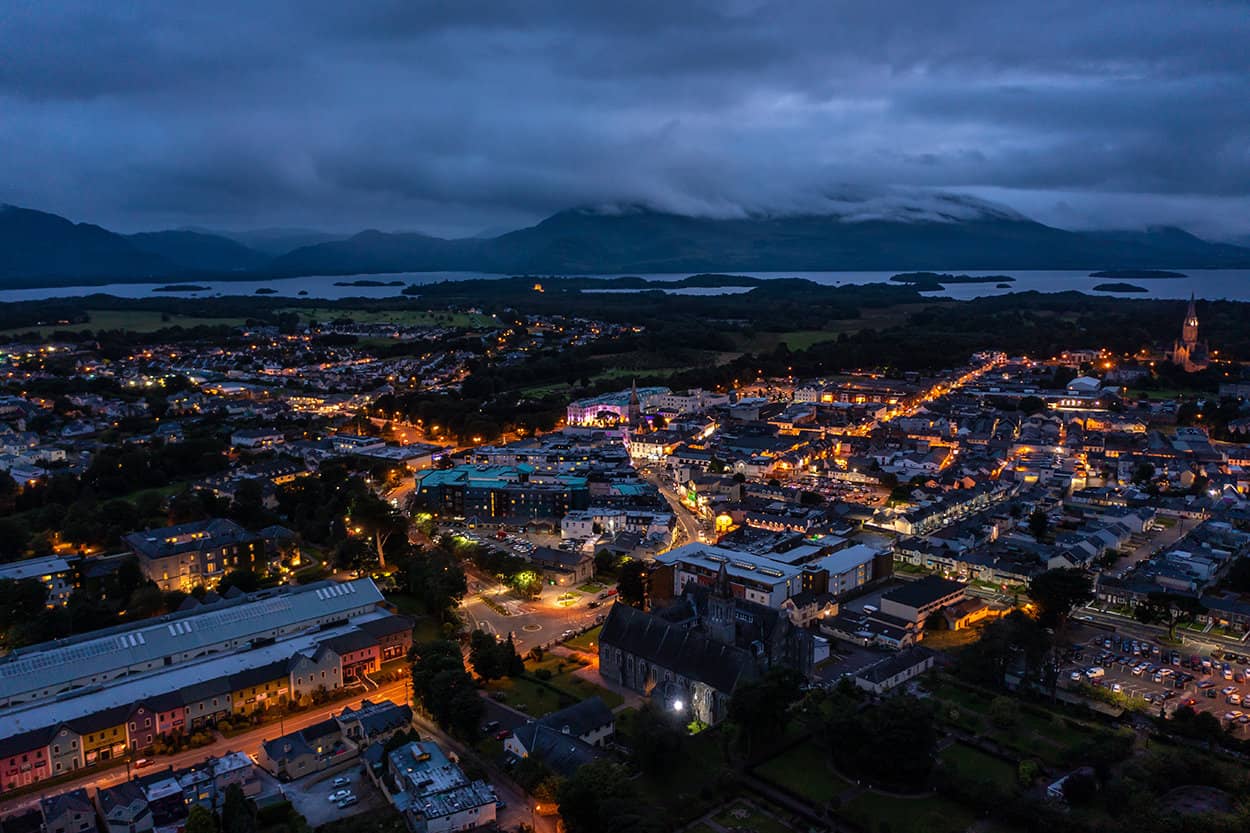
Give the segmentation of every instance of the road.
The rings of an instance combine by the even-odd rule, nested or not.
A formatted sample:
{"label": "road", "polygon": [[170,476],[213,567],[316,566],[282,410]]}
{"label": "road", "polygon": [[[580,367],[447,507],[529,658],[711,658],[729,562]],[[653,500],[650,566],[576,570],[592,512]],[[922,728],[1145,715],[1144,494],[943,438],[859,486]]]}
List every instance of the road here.
{"label": "road", "polygon": [[700,542],[701,538],[702,524],[684,505],[676,493],[664,483],[660,477],[649,472],[640,470],[639,475],[645,480],[655,486],[661,495],[669,504],[671,510],[678,522],[678,530],[673,542],[673,547],[689,542]]}
{"label": "road", "polygon": [[[219,736],[212,744],[166,756],[150,756],[155,766],[136,771],[142,774],[166,767],[180,769],[202,762],[205,758],[220,756],[232,751],[242,751],[250,755],[258,754],[263,741],[321,722],[348,707],[358,707],[362,698],[352,700],[343,700],[321,706],[312,710],[288,716],[280,722],[265,725],[229,738]],[[90,771],[74,781],[59,783],[45,791],[31,793],[9,801],[0,801],[0,813],[7,814],[35,806],[43,795],[54,795],[80,787],[95,789],[116,785],[127,780],[127,767],[117,767],[102,771]],[[401,681],[384,685],[364,696],[373,701],[388,700],[403,702],[406,695],[406,684]]]}
{"label": "road", "polygon": [[[483,602],[481,592],[466,596],[459,610],[467,618],[470,628],[480,629],[504,639],[512,631],[514,644],[522,654],[535,647],[548,645],[561,641],[561,635],[567,630],[581,631],[594,625],[597,618],[607,612],[607,607],[602,604],[593,609],[587,606],[597,600],[598,594],[583,593],[575,588],[559,588],[545,587],[539,598],[533,601],[518,600],[507,588],[500,585],[492,585],[483,592],[510,613],[501,613]],[[558,596],[569,592],[577,596],[571,605],[557,605]]]}
{"label": "road", "polygon": [[[359,707],[362,698],[351,700],[342,700],[287,717],[279,723],[271,723],[229,738],[219,736],[212,744],[170,755],[153,757],[154,765],[134,772],[144,774],[168,767],[180,769],[200,763],[209,757],[217,757],[232,751],[241,751],[253,757],[258,755],[263,742],[326,720],[347,707]],[[127,767],[117,767],[102,771],[92,771],[72,781],[59,783],[42,791],[29,793],[7,801],[0,800],[0,815],[16,814],[37,807],[41,798],[62,793],[82,787],[90,792],[124,782],[128,779]],[[492,770],[492,783],[499,797],[508,804],[500,814],[501,827],[514,828],[521,824],[537,825],[539,830],[553,829],[552,820],[533,816],[526,796],[496,770]],[[383,685],[364,696],[373,701],[390,700],[401,704],[409,694],[406,680]],[[418,716],[414,721],[423,734],[446,748],[463,751],[463,746],[445,735],[438,727]]]}

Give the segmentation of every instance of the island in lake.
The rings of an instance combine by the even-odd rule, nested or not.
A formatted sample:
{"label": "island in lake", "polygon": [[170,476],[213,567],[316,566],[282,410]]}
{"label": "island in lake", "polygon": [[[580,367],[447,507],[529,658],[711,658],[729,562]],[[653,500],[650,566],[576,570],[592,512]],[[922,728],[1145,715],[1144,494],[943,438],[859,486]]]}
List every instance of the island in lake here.
{"label": "island in lake", "polygon": [[333,286],[344,287],[368,287],[372,288],[385,287],[403,286],[404,282],[399,280],[389,281],[383,281],[368,279],[359,279],[351,281],[336,281]]}
{"label": "island in lake", "polygon": [[1101,283],[1092,287],[1096,291],[1110,292],[1117,293],[1144,293],[1149,291],[1148,289],[1128,283],[1118,282]]}
{"label": "island in lake", "polygon": [[904,283],[920,291],[934,291],[944,289],[946,284],[969,284],[992,283],[998,284],[998,288],[1004,288],[1003,284],[1015,281],[1014,277],[1003,275],[981,276],[958,275],[928,272],[910,272],[893,275],[889,280],[893,282]]}
{"label": "island in lake", "polygon": [[209,291],[211,287],[192,284],[174,284],[156,287],[151,290],[153,292],[163,292],[167,293],[184,292],[194,292]]}
{"label": "island in lake", "polygon": [[1088,277],[1101,278],[1130,279],[1168,279],[1189,277],[1185,273],[1163,270],[1121,269],[1119,270],[1107,270],[1092,272]]}

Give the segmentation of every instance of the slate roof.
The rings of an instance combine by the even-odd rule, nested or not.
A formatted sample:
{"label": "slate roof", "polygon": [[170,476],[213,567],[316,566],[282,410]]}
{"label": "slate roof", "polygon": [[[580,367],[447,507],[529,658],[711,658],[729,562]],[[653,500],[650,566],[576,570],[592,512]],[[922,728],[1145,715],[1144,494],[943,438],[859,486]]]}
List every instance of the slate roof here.
{"label": "slate roof", "polygon": [[392,616],[358,624],[358,628],[378,639],[405,631],[411,632],[414,626],[414,620],[406,616],[400,615]]}
{"label": "slate roof", "polygon": [[561,732],[567,727],[571,735],[579,737],[614,722],[613,713],[598,696],[593,696],[568,707],[546,715],[537,722]]}
{"label": "slate roof", "polygon": [[749,653],[736,647],[713,641],[695,632],[669,624],[662,619],[618,602],[613,607],[600,633],[600,646],[614,647],[681,676],[704,683],[723,693],[731,693],[740,682],[755,676],[754,660]]}
{"label": "slate roof", "polygon": [[877,662],[857,672],[856,676],[871,683],[880,683],[910,668],[920,665],[933,655],[933,651],[921,646],[914,646]]}
{"label": "slate roof", "polygon": [[596,748],[571,734],[565,734],[559,730],[538,722],[529,722],[514,730],[517,741],[526,749],[529,755],[540,760],[559,775],[569,778],[581,767],[594,761],[598,755]]}

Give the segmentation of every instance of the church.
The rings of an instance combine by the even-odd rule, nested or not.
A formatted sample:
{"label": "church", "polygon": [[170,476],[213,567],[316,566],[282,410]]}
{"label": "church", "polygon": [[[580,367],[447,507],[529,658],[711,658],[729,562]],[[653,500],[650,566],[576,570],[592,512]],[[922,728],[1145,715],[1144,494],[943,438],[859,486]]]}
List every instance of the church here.
{"label": "church", "polygon": [[723,565],[713,586],[688,585],[680,597],[664,608],[649,614],[619,602],[613,606],[599,637],[600,674],[611,681],[647,695],[667,708],[677,709],[710,726],[726,717],[730,697],[741,683],[756,679],[770,667],[785,666],[809,674],[815,656],[814,634],[794,624],[786,613],[735,596]]}
{"label": "church", "polygon": [[1172,362],[1190,373],[1204,370],[1209,364],[1207,343],[1198,339],[1198,328],[1199,324],[1196,312],[1194,297],[1192,293],[1183,325],[1181,338],[1175,342],[1171,355]]}

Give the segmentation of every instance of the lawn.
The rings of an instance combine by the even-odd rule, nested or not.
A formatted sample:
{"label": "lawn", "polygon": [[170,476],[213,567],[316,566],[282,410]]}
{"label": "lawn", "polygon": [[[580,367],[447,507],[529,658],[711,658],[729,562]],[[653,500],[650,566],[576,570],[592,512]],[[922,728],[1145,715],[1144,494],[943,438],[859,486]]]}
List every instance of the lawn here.
{"label": "lawn", "polygon": [[1017,770],[1009,763],[963,743],[954,743],[942,751],[939,756],[942,762],[953,767],[960,775],[981,781],[986,781],[1007,789],[1013,789],[1017,784]]}
{"label": "lawn", "polygon": [[36,332],[45,337],[56,331],[79,332],[86,330],[123,330],[139,333],[151,332],[169,327],[180,326],[186,328],[201,326],[239,326],[246,322],[241,318],[202,318],[143,310],[88,310],[89,322],[61,325],[48,325],[36,327],[22,327],[0,331],[0,335]]}
{"label": "lawn", "polygon": [[600,583],[590,582],[579,587],[578,589],[584,593],[595,594],[602,592],[606,587]]}
{"label": "lawn", "polygon": [[993,699],[990,695],[949,683],[941,683],[933,691],[934,697],[954,707],[955,715],[944,709],[940,718],[966,731],[988,737],[1025,757],[1036,756],[1053,765],[1064,765],[1070,751],[1082,745],[1099,730],[1091,725],[1086,731],[1071,725],[1058,713],[1041,714],[1021,708],[1018,724],[1009,728],[996,727],[988,718],[989,706]]}
{"label": "lawn", "polygon": [[[574,674],[587,663],[549,653],[542,661],[536,662],[532,660],[526,663],[527,674],[519,678],[507,678],[491,681],[487,689],[492,692],[502,692],[506,699],[502,701],[535,717],[541,716],[578,701],[598,695],[610,709],[623,704],[623,697]],[[552,676],[546,680],[539,680],[536,675],[540,670],[549,672]]]}
{"label": "lawn", "polygon": [[577,650],[589,653],[597,653],[598,647],[598,641],[602,626],[597,626],[572,638],[564,643],[567,647]]}
{"label": "lawn", "polygon": [[[646,800],[663,810],[672,825],[695,820],[711,810],[724,806],[725,802],[718,789],[721,776],[727,769],[720,747],[722,741],[719,730],[714,729],[694,735],[686,741],[683,754],[676,756],[671,770],[663,774],[640,776],[636,781]],[[628,742],[631,712],[627,710],[618,715],[617,729]]]}
{"label": "lawn", "polygon": [[868,833],[963,833],[975,819],[974,813],[966,807],[940,797],[914,798],[901,798],[868,791],[851,800],[843,810],[845,816]]}
{"label": "lawn", "polygon": [[713,820],[722,827],[742,832],[751,831],[755,833],[792,833],[791,828],[779,820],[766,813],[753,804],[745,801],[738,801],[718,813]]}
{"label": "lawn", "polygon": [[804,798],[815,806],[820,806],[850,789],[852,785],[834,772],[830,764],[830,756],[827,750],[814,740],[809,740],[772,758],[755,769],[757,775]]}

